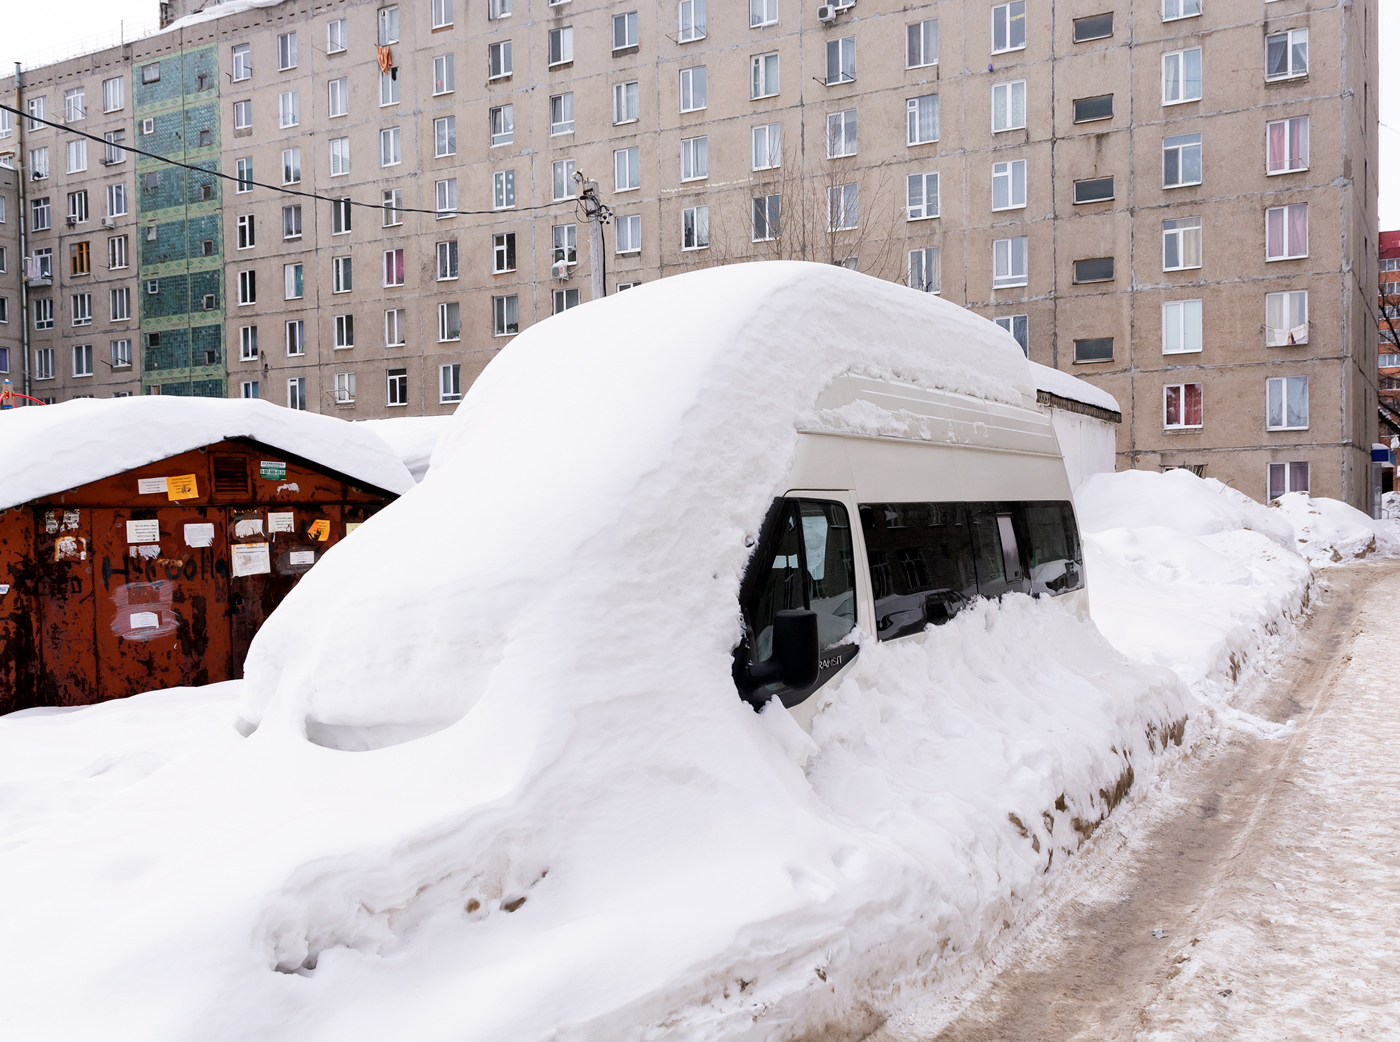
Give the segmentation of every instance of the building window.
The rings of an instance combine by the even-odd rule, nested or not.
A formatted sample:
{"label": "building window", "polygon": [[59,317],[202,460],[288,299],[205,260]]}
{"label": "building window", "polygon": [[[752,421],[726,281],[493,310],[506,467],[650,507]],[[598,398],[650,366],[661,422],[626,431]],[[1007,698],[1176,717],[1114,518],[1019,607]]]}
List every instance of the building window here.
{"label": "building window", "polygon": [[854,36],[828,41],[826,45],[826,85],[833,85],[855,81],[856,63],[855,59],[856,47],[856,40]]}
{"label": "building window", "polygon": [[399,13],[397,5],[383,8],[378,11],[377,41],[379,46],[386,46],[399,42]]}
{"label": "building window", "polygon": [[402,224],[402,189],[389,189],[382,192],[382,226],[387,228]]}
{"label": "building window", "polygon": [[434,57],[434,85],[433,92],[435,96],[451,93],[455,91],[455,60],[453,54]]}
{"label": "building window", "polygon": [[348,79],[343,77],[329,81],[328,88],[328,117],[333,118],[348,116],[349,104]]}
{"label": "building window", "polygon": [[1268,492],[1271,501],[1287,493],[1300,492],[1307,494],[1310,490],[1309,462],[1290,462],[1288,463],[1270,463],[1267,470]]}
{"label": "building window", "polygon": [[906,26],[906,68],[914,68],[938,64],[938,19],[930,19]]}
{"label": "building window", "polygon": [[752,241],[756,242],[777,240],[780,234],[780,208],[781,198],[780,194],[774,194],[753,198],[753,216]]}
{"label": "building window", "polygon": [[331,201],[331,231],[332,235],[348,234],[352,229],[352,203],[350,198],[347,197]]}
{"label": "building window", "polygon": [[255,325],[240,326],[240,361],[256,361],[259,355],[258,344],[258,331]]}
{"label": "building window", "polygon": [[41,197],[32,201],[31,206],[32,219],[31,224],[31,230],[36,231],[48,230],[51,226],[51,213],[49,197]]}
{"label": "building window", "polygon": [[457,279],[459,274],[458,255],[458,244],[456,240],[438,242],[436,246],[436,280],[445,281]]}
{"label": "building window", "polygon": [[408,378],[406,369],[399,368],[387,370],[387,405],[392,407],[408,405]]}
{"label": "building window", "polygon": [[552,294],[552,314],[557,314],[579,305],[580,301],[580,294],[578,289],[555,289]]}
{"label": "building window", "polygon": [[91,255],[90,242],[83,241],[70,244],[70,273],[74,276],[87,275],[91,273]]}
{"label": "building window", "polygon": [[852,230],[858,227],[858,186],[854,183],[828,187],[828,231],[837,231]]}
{"label": "building window", "polygon": [[1027,205],[1026,198],[1026,170],[1027,164],[1024,159],[994,163],[992,173],[992,211],[1023,208]]}
{"label": "building window", "polygon": [[911,288],[925,292],[937,294],[941,292],[941,249],[936,247],[914,249],[908,253],[908,284]]}
{"label": "building window", "polygon": [[459,341],[461,337],[460,324],[460,306],[456,301],[439,304],[438,311],[438,342],[446,342]]}
{"label": "building window", "polygon": [[681,140],[680,169],[682,182],[708,178],[708,136],[702,136]]}
{"label": "building window", "polygon": [[351,257],[337,257],[332,259],[332,293],[347,293],[353,290],[353,266]]}
{"label": "building window", "polygon": [[995,240],[993,244],[994,258],[993,289],[1024,286],[1028,285],[1028,240],[1025,236]]}
{"label": "building window", "polygon": [[1266,123],[1267,157],[1267,171],[1269,175],[1292,172],[1307,169],[1309,160],[1309,116],[1303,116]]}
{"label": "building window", "polygon": [[680,75],[680,112],[686,112],[702,110],[707,107],[707,83],[705,65],[681,70]]}
{"label": "building window", "polygon": [[1082,17],[1073,20],[1072,33],[1073,42],[1078,43],[1111,37],[1113,33],[1113,12],[1108,12],[1103,14]]}
{"label": "building window", "polygon": [[52,248],[36,248],[33,252],[32,261],[36,276],[41,279],[49,279],[52,275]]}
{"label": "building window", "polygon": [[1198,16],[1201,12],[1201,0],[1163,0],[1162,11],[1162,21],[1169,21],[1189,17]]}
{"label": "building window", "polygon": [[1300,28],[1266,36],[1266,80],[1273,80],[1302,77],[1308,73],[1308,29]]}
{"label": "building window", "polygon": [[1266,379],[1266,427],[1268,431],[1291,430],[1306,430],[1309,425],[1308,392],[1308,376],[1291,376]]}
{"label": "building window", "polygon": [[283,236],[284,240],[298,239],[302,237],[302,216],[300,203],[282,207],[283,225]]}
{"label": "building window", "polygon": [[284,299],[301,299],[304,295],[304,280],[303,276],[304,268],[301,263],[284,265]]}
{"label": "building window", "polygon": [[440,365],[440,403],[448,403],[460,401],[462,396],[461,377],[461,366],[458,362]]}
{"label": "building window", "polygon": [[381,169],[398,165],[402,162],[401,139],[401,131],[399,127],[384,128],[379,133]]}
{"label": "building window", "polygon": [[573,30],[570,26],[551,30],[548,35],[548,64],[553,67],[573,61]]}
{"label": "building window", "polygon": [[492,236],[492,274],[498,274],[516,270],[516,238],[514,233],[499,233]]}
{"label": "building window", "polygon": [[1028,358],[1028,315],[1013,315],[994,318],[994,323],[1012,335],[1023,352]]}
{"label": "building window", "polygon": [[236,161],[236,192],[240,194],[252,192],[253,188],[253,170],[251,158],[241,158]]}
{"label": "building window", "polygon": [[49,380],[54,379],[54,348],[40,348],[35,351],[35,380]]}
{"label": "building window", "polygon": [[1015,2],[992,7],[992,54],[1024,49],[1026,44],[1025,0],[1015,0]]}
{"label": "building window", "polygon": [[1162,59],[1162,104],[1168,105],[1200,100],[1202,93],[1202,73],[1201,48],[1196,48],[1165,54]]}
{"label": "building window", "polygon": [[239,271],[239,305],[249,305],[256,302],[256,272],[252,270]]}
{"label": "building window", "polygon": [[1198,383],[1165,385],[1163,390],[1164,412],[1164,425],[1165,429],[1198,428],[1202,426],[1202,384]]}
{"label": "building window", "polygon": [[299,356],[305,353],[304,322],[301,320],[291,320],[285,322],[285,332],[286,352],[288,356]]}
{"label": "building window", "polygon": [[616,239],[616,254],[624,254],[639,253],[641,249],[640,236],[641,226],[639,214],[615,217]]}
{"label": "building window", "polygon": [[119,111],[124,107],[124,77],[119,77],[103,80],[103,109],[104,113]]}
{"label": "building window", "polygon": [[1075,261],[1073,265],[1073,284],[1094,283],[1112,281],[1114,277],[1114,257],[1079,260]]}
{"label": "building window", "polygon": [[232,81],[238,82],[250,79],[252,74],[249,43],[232,46]]}
{"label": "building window", "polygon": [[89,217],[88,195],[86,190],[67,194],[68,205],[68,224],[85,223]]}
{"label": "building window", "polygon": [[456,154],[456,139],[455,116],[441,117],[434,120],[434,138],[435,158],[451,156]]}
{"label": "building window", "polygon": [[288,378],[287,385],[287,405],[289,409],[300,411],[306,410],[306,379],[302,377]]}
{"label": "building window", "polygon": [[106,199],[108,216],[114,217],[127,215],[128,209],[127,187],[123,181],[107,186]]}
{"label": "building window", "polygon": [[1111,119],[1113,115],[1113,94],[1103,95],[1073,100],[1073,123],[1081,123]]}
{"label": "building window", "polygon": [[39,97],[28,101],[26,107],[29,114],[28,132],[38,132],[46,125],[40,121],[46,119],[47,111],[47,97]]}
{"label": "building window", "polygon": [[49,151],[47,147],[29,150],[30,164],[30,177],[35,180],[46,179],[49,175]]}
{"label": "building window", "polygon": [[93,375],[93,354],[92,345],[75,345],[72,350],[73,358],[73,377],[89,377]]}
{"label": "building window", "polygon": [[1111,361],[1113,357],[1113,337],[1097,338],[1078,339],[1074,341],[1074,363],[1091,363]]}
{"label": "building window", "polygon": [[778,122],[754,127],[752,132],[753,154],[752,158],[753,170],[776,169],[781,165],[781,126]]}
{"label": "building window", "polygon": [[512,13],[512,0],[488,0],[487,11],[488,19],[495,20],[510,17]]}
{"label": "building window", "polygon": [[259,396],[259,381],[241,381],[241,397],[245,399],[257,399]]}
{"label": "building window", "polygon": [[1201,353],[1203,346],[1202,319],[1202,301],[1198,300],[1169,301],[1162,304],[1162,354]]}
{"label": "building window", "polygon": [[1266,261],[1305,258],[1308,254],[1308,208],[1306,202],[1266,209]]}
{"label": "building window", "polygon": [[612,50],[615,52],[638,47],[639,33],[638,12],[634,11],[615,15],[612,19]]}
{"label": "building window", "polygon": [[238,215],[236,228],[237,248],[241,250],[251,248],[255,245],[255,219],[253,214]]}
{"label": "building window", "polygon": [[621,192],[640,188],[640,173],[639,146],[634,146],[614,151],[615,167],[615,190]]}
{"label": "building window", "polygon": [[1267,347],[1293,346],[1308,343],[1308,295],[1306,290],[1277,292],[1266,294],[1266,317],[1265,330]]}
{"label": "building window", "polygon": [[908,175],[906,199],[907,203],[907,219],[911,221],[939,217],[939,175],[935,172]]}
{"label": "building window", "polygon": [[578,259],[577,250],[577,226],[573,224],[552,226],[552,247],[551,262],[552,266],[562,264],[571,266],[577,264]]}
{"label": "building window", "polygon": [[1163,221],[1163,270],[1167,271],[1200,268],[1202,264],[1202,226],[1200,217],[1192,217]]}
{"label": "building window", "polygon": [[511,76],[513,72],[513,57],[511,40],[488,44],[488,80],[500,79]]}
{"label": "building window", "polygon": [[777,51],[765,54],[753,56],[751,60],[751,99],[758,99],[775,96],[779,93],[779,56]]}
{"label": "building window", "polygon": [[[637,80],[613,85],[613,124],[618,125],[636,121],[639,117],[639,85]],[[569,131],[573,130],[572,117],[572,100],[570,104]]]}
{"label": "building window", "polygon": [[132,363],[131,344],[131,339],[119,339],[110,341],[111,364],[113,368],[130,368]]}
{"label": "building window", "polygon": [[453,0],[432,0],[431,8],[432,12],[432,27],[436,29],[451,26],[453,22]]}
{"label": "building window", "polygon": [[402,309],[390,309],[385,311],[385,342],[387,347],[401,347],[406,345],[406,333],[407,329],[406,312]]}
{"label": "building window", "polygon": [[300,148],[284,149],[282,155],[283,168],[282,172],[283,184],[291,184],[300,182],[301,178],[300,155]]}
{"label": "building window", "polygon": [[346,314],[334,316],[334,349],[347,349],[354,347],[354,328],[353,315]]}
{"label": "building window", "polygon": [[679,9],[679,27],[678,42],[684,43],[702,39],[706,36],[706,0],[680,0]]}
{"label": "building window", "polygon": [[567,92],[562,94],[551,96],[549,100],[550,122],[550,135],[555,136],[573,133],[575,128],[574,113],[574,96],[572,92]]}
{"label": "building window", "polygon": [[86,140],[69,141],[66,148],[67,166],[67,173],[83,172],[87,170],[87,144]]}
{"label": "building window", "polygon": [[1200,134],[1188,134],[1163,138],[1163,187],[1168,188],[1200,184],[1202,180],[1202,139]]}
{"label": "building window", "polygon": [[1020,80],[994,85],[992,89],[992,128],[994,133],[1026,128],[1026,81]]}
{"label": "building window", "polygon": [[350,170],[350,139],[346,137],[329,140],[330,168],[330,177],[349,175]]}
{"label": "building window", "polygon": [[682,216],[683,231],[682,236],[682,250],[696,250],[709,248],[709,206],[697,206],[683,209]]}
{"label": "building window", "polygon": [[513,115],[513,105],[505,105],[489,109],[489,115],[491,138],[491,148],[512,143],[514,126]]}
{"label": "building window", "polygon": [[103,164],[109,166],[119,164],[125,161],[125,150],[122,146],[125,141],[125,130],[116,130],[104,133],[104,149]]}
{"label": "building window", "polygon": [[906,104],[907,114],[907,144],[911,146],[921,144],[936,142],[939,136],[939,117],[938,94],[933,94],[908,99]]}
{"label": "building window", "polygon": [[347,21],[343,18],[330,21],[327,26],[327,53],[332,54],[345,52],[348,45]]}
{"label": "building window", "polygon": [[299,91],[284,91],[279,94],[279,127],[288,128],[299,124]]}
{"label": "building window", "polygon": [[89,325],[92,321],[91,296],[90,292],[71,295],[72,326],[76,327]]}
{"label": "building window", "polygon": [[235,130],[244,129],[250,129],[252,124],[252,106],[251,99],[233,102],[233,122]]}
{"label": "building window", "polygon": [[750,0],[750,27],[755,28],[778,23],[778,17],[777,0]]}
{"label": "building window", "polygon": [[131,317],[131,299],[129,287],[119,287],[109,291],[109,304],[112,322],[129,321]]}
{"label": "building window", "polygon": [[855,109],[827,114],[827,158],[834,158],[852,156],[857,153],[857,115]]}
{"label": "building window", "polygon": [[393,66],[386,71],[381,71],[380,78],[380,107],[392,106],[400,102],[400,89],[397,66]]}
{"label": "building window", "polygon": [[1082,180],[1073,182],[1073,203],[1077,205],[1110,201],[1115,198],[1115,185],[1113,176]]}
{"label": "building window", "polygon": [[400,249],[387,250],[383,252],[384,270],[384,279],[383,286],[388,287],[396,287],[405,285],[404,249]]}
{"label": "building window", "polygon": [[513,169],[504,171],[498,171],[493,174],[493,194],[492,205],[495,210],[512,208],[516,205],[515,184],[515,171]]}
{"label": "building window", "polygon": [[53,300],[49,298],[44,298],[33,301],[34,329],[39,330],[53,328],[54,323],[53,316]]}
{"label": "building window", "polygon": [[355,402],[355,374],[351,372],[334,374],[334,393],[335,401],[339,404],[349,404]]}
{"label": "building window", "polygon": [[506,296],[497,296],[492,298],[493,316],[493,336],[499,336],[512,335],[518,332],[519,327],[518,316],[518,298],[515,294]]}

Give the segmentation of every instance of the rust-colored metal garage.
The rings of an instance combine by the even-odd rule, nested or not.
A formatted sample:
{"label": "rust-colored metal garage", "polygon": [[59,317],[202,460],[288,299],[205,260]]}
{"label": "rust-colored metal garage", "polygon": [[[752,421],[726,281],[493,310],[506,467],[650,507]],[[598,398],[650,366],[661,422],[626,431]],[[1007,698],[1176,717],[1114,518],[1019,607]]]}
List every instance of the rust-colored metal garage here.
{"label": "rust-colored metal garage", "polygon": [[239,677],[250,642],[264,620],[319,558],[362,522],[415,483],[398,458],[378,436],[335,418],[281,409],[264,402],[151,397],[73,402],[0,414],[0,713],[39,705],[81,705],[170,686],[203,684]]}

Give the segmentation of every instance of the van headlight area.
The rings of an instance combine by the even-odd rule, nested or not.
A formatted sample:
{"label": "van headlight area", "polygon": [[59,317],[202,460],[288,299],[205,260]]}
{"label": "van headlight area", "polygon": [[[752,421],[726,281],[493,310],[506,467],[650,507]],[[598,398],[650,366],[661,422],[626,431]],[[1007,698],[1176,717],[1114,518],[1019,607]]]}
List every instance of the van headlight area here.
{"label": "van headlight area", "polygon": [[257,633],[226,718],[97,807],[55,820],[0,857],[0,882],[26,897],[0,927],[0,971],[11,985],[6,1017],[22,1037],[251,1038],[537,1039],[862,1037],[901,987],[919,987],[981,957],[1181,733],[1191,698],[1175,675],[1119,656],[1087,619],[1088,586],[1065,466],[1026,360],[1009,333],[939,298],[828,265],[769,261],[687,273],[566,311],[523,332],[493,360],[462,402],[424,480],[323,556]]}

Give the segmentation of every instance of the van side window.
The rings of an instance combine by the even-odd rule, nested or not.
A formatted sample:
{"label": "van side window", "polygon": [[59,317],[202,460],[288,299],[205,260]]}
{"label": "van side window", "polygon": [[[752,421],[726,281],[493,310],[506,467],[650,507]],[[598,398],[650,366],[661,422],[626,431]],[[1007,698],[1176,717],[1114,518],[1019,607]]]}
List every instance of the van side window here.
{"label": "van side window", "polygon": [[1008,592],[1029,592],[1029,585],[1025,580],[1021,563],[1014,519],[1017,504],[1005,503],[977,503],[969,505],[977,557],[978,594],[985,597],[996,597]]}
{"label": "van side window", "polygon": [[1028,560],[1032,592],[1056,594],[1082,588],[1083,580],[1078,533],[1072,506],[1069,502],[1028,502],[1023,505]]}
{"label": "van side window", "polygon": [[966,508],[961,504],[908,503],[904,504],[862,504],[860,510],[874,596],[877,633],[882,640],[922,631],[926,625],[944,623],[977,594],[976,568]]}
{"label": "van side window", "polygon": [[850,634],[856,624],[854,549],[848,514],[844,505],[831,501],[784,499],[775,503],[740,587],[746,638],[736,650],[735,680],[754,704],[763,704],[771,694],[777,694],[787,706],[797,705],[853,657],[857,648],[852,642],[821,656],[817,683],[804,690],[791,690],[778,683],[756,687],[745,683],[746,665],[766,663],[772,656],[774,615],[781,610],[808,608],[817,614],[819,646],[830,650]]}

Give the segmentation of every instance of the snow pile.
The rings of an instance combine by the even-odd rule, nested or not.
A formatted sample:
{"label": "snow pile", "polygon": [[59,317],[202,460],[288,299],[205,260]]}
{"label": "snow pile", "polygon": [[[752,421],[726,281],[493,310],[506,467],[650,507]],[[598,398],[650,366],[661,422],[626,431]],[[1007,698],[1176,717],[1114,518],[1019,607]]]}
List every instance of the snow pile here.
{"label": "snow pile", "polygon": [[1389,492],[1382,495],[1382,517],[1386,519],[1400,520],[1400,492]]}
{"label": "snow pile", "polygon": [[433,452],[441,440],[451,420],[451,416],[434,416],[430,417],[409,417],[356,421],[382,438],[399,457],[416,481],[421,482],[429,467]]}
{"label": "snow pile", "polygon": [[1390,556],[1400,553],[1400,529],[1392,519],[1376,520],[1346,503],[1331,498],[1310,498],[1306,493],[1288,493],[1276,500],[1279,510],[1293,526],[1299,551],[1317,566],[1326,566],[1373,555]]}
{"label": "snow pile", "polygon": [[161,33],[179,30],[227,16],[231,16],[262,8],[273,7],[286,2],[286,0],[208,0],[202,9],[176,20],[162,30]]}
{"label": "snow pile", "polygon": [[281,408],[259,399],[222,399],[142,396],[112,399],[77,399],[56,405],[9,410],[0,414],[0,510],[229,438],[243,437],[303,458],[363,484],[396,494],[413,487],[414,479],[383,439],[363,426],[312,413]]}

